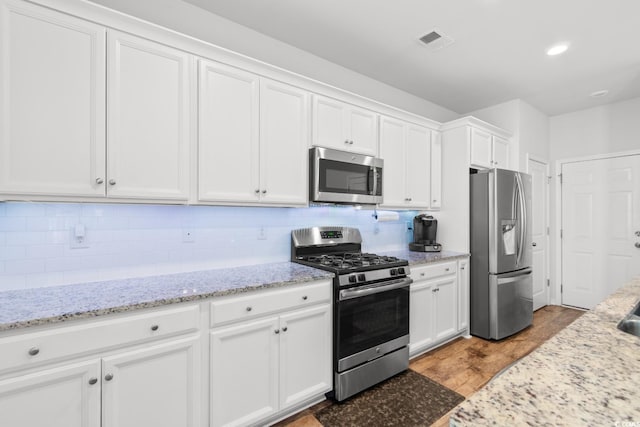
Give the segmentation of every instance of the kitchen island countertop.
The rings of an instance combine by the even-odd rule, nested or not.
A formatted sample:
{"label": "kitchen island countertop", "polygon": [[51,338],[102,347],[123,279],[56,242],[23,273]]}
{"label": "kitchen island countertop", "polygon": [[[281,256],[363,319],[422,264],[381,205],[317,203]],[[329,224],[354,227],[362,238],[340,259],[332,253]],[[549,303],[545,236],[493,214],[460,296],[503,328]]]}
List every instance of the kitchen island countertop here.
{"label": "kitchen island countertop", "polygon": [[605,300],[499,376],[452,411],[450,418],[450,426],[507,425],[569,425],[573,426],[636,425],[640,423],[640,338],[618,330],[617,325],[637,303],[640,297],[640,278],[636,278],[612,294]]}
{"label": "kitchen island countertop", "polygon": [[167,304],[191,301],[267,288],[277,287],[333,278],[333,273],[290,262],[275,263],[154,276],[19,290],[4,291],[0,292],[0,331],[18,329],[36,325],[56,323],[71,319],[86,318],[109,314],[159,306]]}

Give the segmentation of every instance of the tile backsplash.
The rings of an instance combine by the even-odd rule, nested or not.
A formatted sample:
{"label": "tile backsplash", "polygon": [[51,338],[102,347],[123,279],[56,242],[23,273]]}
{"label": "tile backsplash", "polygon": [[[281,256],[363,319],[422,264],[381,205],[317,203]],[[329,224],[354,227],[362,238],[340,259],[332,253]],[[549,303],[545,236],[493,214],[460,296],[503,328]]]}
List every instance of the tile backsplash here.
{"label": "tile backsplash", "polygon": [[[403,249],[412,237],[406,226],[417,212],[401,212],[399,221],[377,222],[372,215],[373,211],[347,207],[277,208],[104,204],[4,202],[0,204],[0,290],[29,288],[225,267],[286,261],[290,258],[290,233],[292,229],[324,225],[350,226],[359,228],[363,237],[363,250],[373,252]],[[84,240],[78,244],[74,232],[84,233]]]}

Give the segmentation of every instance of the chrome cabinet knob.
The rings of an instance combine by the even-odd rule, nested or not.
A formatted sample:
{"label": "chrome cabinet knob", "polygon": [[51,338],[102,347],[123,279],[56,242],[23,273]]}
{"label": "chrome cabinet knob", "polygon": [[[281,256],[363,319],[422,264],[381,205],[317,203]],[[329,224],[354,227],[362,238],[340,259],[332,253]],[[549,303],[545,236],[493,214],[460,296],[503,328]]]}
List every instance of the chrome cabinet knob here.
{"label": "chrome cabinet knob", "polygon": [[281,332],[279,331],[281,330],[278,329],[274,330],[275,335],[276,334],[279,334]]}
{"label": "chrome cabinet knob", "polygon": [[98,381],[97,378],[93,377],[94,378],[90,378],[88,382],[91,385],[95,385],[97,382]]}
{"label": "chrome cabinet knob", "polygon": [[303,300],[307,300],[308,298],[306,295],[302,297]]}
{"label": "chrome cabinet knob", "polygon": [[247,313],[248,312],[252,311],[252,307],[251,306],[247,306],[246,309]]}
{"label": "chrome cabinet knob", "polygon": [[267,192],[266,188],[265,190],[262,190],[262,194],[266,194]]}
{"label": "chrome cabinet knob", "polygon": [[150,329],[153,331],[157,331],[159,328],[159,326],[157,325],[152,325]]}
{"label": "chrome cabinet knob", "polygon": [[113,185],[112,186],[116,184],[116,181],[114,179],[110,179],[109,181],[109,185]]}
{"label": "chrome cabinet knob", "polygon": [[425,275],[424,271],[423,273],[420,273],[421,278],[422,277],[426,276]]}
{"label": "chrome cabinet knob", "polygon": [[640,249],[640,242],[636,242],[634,246],[635,246],[635,247]]}
{"label": "chrome cabinet knob", "polygon": [[101,178],[100,177],[96,178],[96,183],[99,184],[103,184],[104,182],[105,181]]}
{"label": "chrome cabinet knob", "polygon": [[536,242],[532,242],[532,246],[535,247],[537,246],[537,243]]}
{"label": "chrome cabinet knob", "polygon": [[287,328],[286,326],[282,328],[282,331],[285,332],[288,330],[288,326]]}
{"label": "chrome cabinet knob", "polygon": [[448,272],[450,271],[450,268],[445,268],[445,271]]}
{"label": "chrome cabinet knob", "polygon": [[349,140],[345,140],[344,143],[348,145],[350,143]]}
{"label": "chrome cabinet knob", "polygon": [[28,352],[29,355],[34,356],[38,354],[39,354],[40,351],[38,347],[33,347],[29,349]]}
{"label": "chrome cabinet knob", "polygon": [[436,203],[437,201],[437,199],[435,199],[431,202]]}
{"label": "chrome cabinet knob", "polygon": [[260,192],[260,190],[259,189],[255,189],[254,193],[255,191],[255,194],[259,194]]}
{"label": "chrome cabinet knob", "polygon": [[105,381],[111,381],[113,378],[113,374],[110,373],[105,376]]}
{"label": "chrome cabinet knob", "polygon": [[635,234],[635,236],[640,237],[640,231],[636,231]]}

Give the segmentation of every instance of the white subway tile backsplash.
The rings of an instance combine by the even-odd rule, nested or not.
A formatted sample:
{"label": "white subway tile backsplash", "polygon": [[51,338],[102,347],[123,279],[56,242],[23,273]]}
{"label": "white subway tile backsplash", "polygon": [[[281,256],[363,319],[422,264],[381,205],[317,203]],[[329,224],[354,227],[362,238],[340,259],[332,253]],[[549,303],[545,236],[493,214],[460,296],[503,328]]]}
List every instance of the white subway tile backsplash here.
{"label": "white subway tile backsplash", "polygon": [[2,216],[0,219],[0,232],[11,231],[22,231],[26,230],[27,218],[25,217],[12,217]]}
{"label": "white subway tile backsplash", "polygon": [[5,263],[5,273],[12,275],[20,274],[41,273],[45,271],[45,259],[17,259]]}
{"label": "white subway tile backsplash", "polygon": [[[363,235],[363,249],[372,252],[399,249],[405,246],[410,238],[405,229],[405,222],[413,217],[416,212],[403,212],[399,221],[379,224],[372,218],[372,211],[354,209],[349,207],[281,208],[106,204],[44,203],[12,203],[0,203],[0,290],[114,279],[145,275],[164,274],[195,270],[284,261],[290,258],[290,233],[292,229],[323,225],[338,225],[359,227]],[[78,224],[84,224],[88,248],[70,248],[71,230]],[[184,242],[183,230],[193,231],[193,242]],[[266,239],[258,239],[262,229]]]}

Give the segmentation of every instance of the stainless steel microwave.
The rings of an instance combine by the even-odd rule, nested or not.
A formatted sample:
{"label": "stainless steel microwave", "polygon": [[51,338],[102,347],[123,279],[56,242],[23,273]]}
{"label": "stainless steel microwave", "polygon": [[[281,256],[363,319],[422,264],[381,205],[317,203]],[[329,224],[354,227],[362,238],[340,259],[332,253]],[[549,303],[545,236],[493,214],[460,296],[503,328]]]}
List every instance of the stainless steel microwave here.
{"label": "stainless steel microwave", "polygon": [[382,190],[383,160],[375,157],[319,147],[312,147],[309,153],[310,188],[309,195],[311,202],[348,204],[377,204],[382,203]]}

